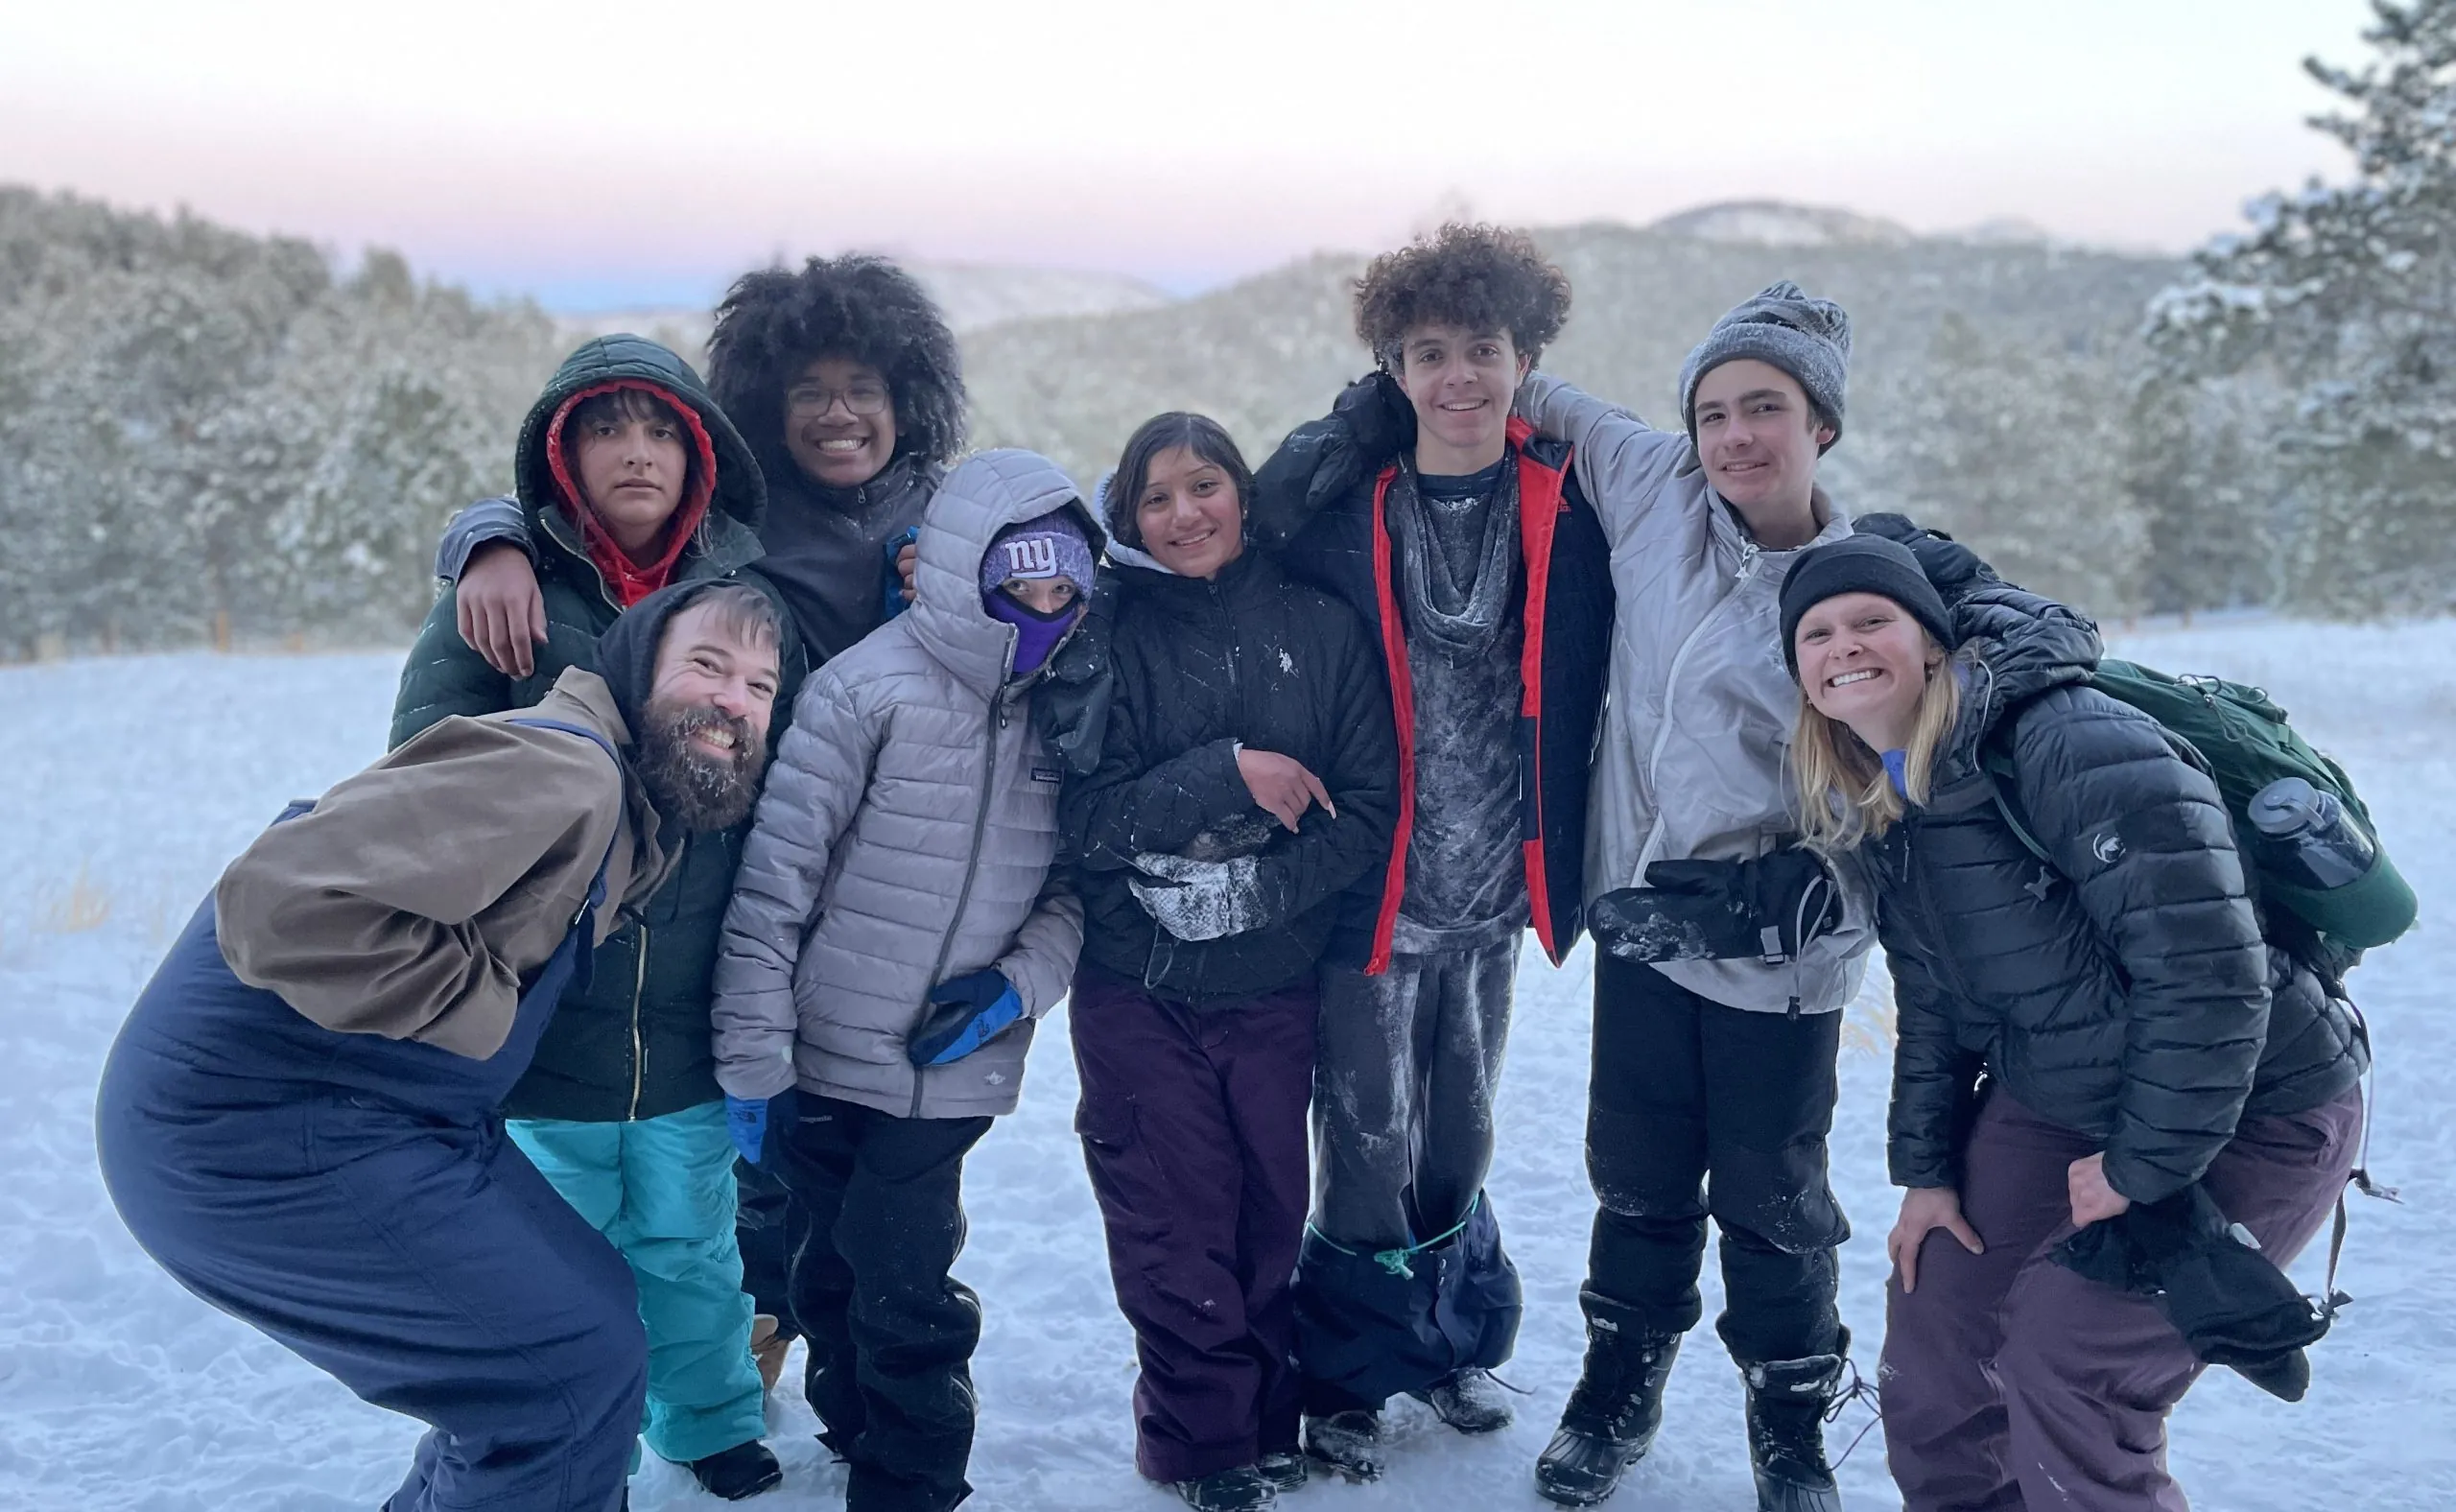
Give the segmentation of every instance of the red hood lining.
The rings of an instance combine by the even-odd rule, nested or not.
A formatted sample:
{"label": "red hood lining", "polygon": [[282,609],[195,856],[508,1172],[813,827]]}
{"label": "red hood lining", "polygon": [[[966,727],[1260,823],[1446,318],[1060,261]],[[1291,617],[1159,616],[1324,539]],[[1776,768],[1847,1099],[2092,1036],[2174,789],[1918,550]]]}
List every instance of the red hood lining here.
{"label": "red hood lining", "polygon": [[[620,378],[581,389],[565,397],[547,425],[546,457],[562,512],[580,530],[585,550],[620,606],[626,608],[666,584],[675,564],[697,531],[713,500],[718,463],[712,439],[696,409],[664,386],[643,379]],[[641,390],[660,400],[681,416],[693,439],[697,462],[688,493],[665,528],[665,544],[657,559],[648,564],[636,563],[604,528],[571,475],[563,444],[565,426],[576,408],[592,397],[626,390]]]}

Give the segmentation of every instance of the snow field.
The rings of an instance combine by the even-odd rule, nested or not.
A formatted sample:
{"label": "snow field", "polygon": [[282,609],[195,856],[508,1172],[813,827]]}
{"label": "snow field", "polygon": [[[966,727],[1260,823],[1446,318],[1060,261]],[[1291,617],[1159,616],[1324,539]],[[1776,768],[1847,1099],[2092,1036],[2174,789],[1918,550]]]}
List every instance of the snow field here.
{"label": "snow field", "polygon": [[[398,657],[167,656],[0,670],[0,1511],[322,1512],[373,1506],[398,1481],[416,1426],[361,1405],[327,1378],[177,1288],[126,1238],[94,1170],[89,1116],[95,1076],[126,1007],[223,864],[292,796],[314,793],[380,752]],[[2358,1299],[2316,1354],[2313,1394],[2298,1406],[2276,1403],[2223,1370],[2205,1379],[2176,1416],[2174,1467],[2204,1512],[2359,1505],[2388,1512],[2456,1505],[2456,1406],[2439,1386],[2456,1344],[2456,1081],[2441,1053],[2444,984],[2456,955],[2456,621],[2380,628],[2246,622],[2141,632],[2115,649],[2172,671],[2212,672],[2266,686],[2357,777],[2425,910],[2421,927],[2355,978],[2381,1051],[2373,1169],[2404,1194],[2402,1207],[2357,1200],[2343,1286]],[[1100,1229],[1071,1127],[1075,1077],[1059,1025],[1037,1044],[1022,1110],[993,1130],[967,1168],[971,1240],[957,1270],[984,1302],[974,1507],[1160,1512],[1178,1503],[1131,1470],[1131,1336],[1113,1305]],[[1592,1207],[1581,1163],[1590,965],[1583,951],[1559,972],[1525,955],[1491,1193],[1529,1303],[1511,1382],[1526,1389],[1517,1428],[1484,1440],[1457,1438],[1410,1403],[1394,1409],[1393,1471],[1376,1487],[1316,1482],[1287,1503],[1313,1512],[1444,1507],[1537,1508],[1529,1473],[1575,1374],[1582,1339],[1575,1303]],[[1843,1252],[1843,1310],[1870,1376],[1882,1332],[1883,1236],[1896,1206],[1881,1163],[1888,992],[1879,969],[1851,1013],[1833,1149],[1834,1181],[1858,1233]],[[1618,1512],[1753,1506],[1741,1438],[1738,1380],[1709,1328],[1688,1340],[1659,1448],[1610,1505]],[[777,1512],[841,1505],[842,1482],[790,1385],[772,1418],[788,1485],[755,1503]],[[632,1485],[639,1512],[715,1506],[678,1468],[650,1462]],[[1854,1512],[1898,1506],[1872,1431],[1841,1471]],[[1831,1430],[1837,1453],[1869,1419],[1855,1406]],[[2296,1274],[2316,1290],[2323,1259],[2316,1244]],[[1708,1315],[1720,1305],[1709,1252]]]}

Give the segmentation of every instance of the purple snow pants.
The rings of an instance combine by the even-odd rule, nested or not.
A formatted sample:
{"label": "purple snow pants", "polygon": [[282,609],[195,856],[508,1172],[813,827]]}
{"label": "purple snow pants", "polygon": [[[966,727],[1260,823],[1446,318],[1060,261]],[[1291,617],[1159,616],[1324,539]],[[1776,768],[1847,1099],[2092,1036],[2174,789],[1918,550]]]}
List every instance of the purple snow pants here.
{"label": "purple snow pants", "polygon": [[1309,1201],[1307,1109],[1311,1094],[1318,1000],[1314,975],[1267,996],[1195,1009],[1156,998],[1137,983],[1085,962],[1074,981],[1068,1014],[1082,1093],[1075,1122],[1103,1218],[1119,1305],[1135,1331],[1141,1373],[1135,1392],[1138,1470],[1157,1482],[1190,1479],[1252,1463],[1263,1453],[1296,1447],[1298,1416],[1290,1289]]}
{"label": "purple snow pants", "polygon": [[[2165,1419],[2203,1368],[2153,1301],[2101,1287],[2051,1260],[2051,1252],[2070,1232],[2066,1168],[2101,1145],[2036,1115],[1996,1088],[1979,1114],[1966,1147],[1962,1209],[1988,1250],[1973,1257],[1945,1231],[1930,1232],[1919,1252],[1917,1292],[1906,1296],[1892,1279],[1879,1380],[1889,1467],[1911,1512],[2184,1512],[2188,1503],[2165,1469]],[[2248,1228],[2280,1267],[2290,1263],[2324,1223],[2350,1172],[2362,1124],[2360,1092],[2355,1090],[2306,1113],[2245,1118],[2204,1178],[2221,1212]]]}

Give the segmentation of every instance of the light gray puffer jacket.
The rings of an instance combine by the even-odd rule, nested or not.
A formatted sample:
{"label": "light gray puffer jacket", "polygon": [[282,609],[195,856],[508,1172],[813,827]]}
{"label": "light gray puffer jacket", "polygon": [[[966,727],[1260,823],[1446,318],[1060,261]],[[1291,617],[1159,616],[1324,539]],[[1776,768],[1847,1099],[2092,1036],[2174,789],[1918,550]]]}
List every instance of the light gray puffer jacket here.
{"label": "light gray puffer jacket", "polygon": [[[1593,779],[1586,862],[1587,901],[1614,889],[1643,885],[1645,868],[1658,860],[1753,860],[1800,831],[1787,761],[1801,698],[1782,652],[1778,598],[1800,551],[1761,550],[1710,485],[1686,434],[1654,430],[1628,412],[1538,372],[1522,386],[1516,408],[1541,434],[1571,443],[1575,472],[1610,540],[1617,606],[1606,715]],[[1854,856],[1832,863],[1845,905],[1844,923],[1780,966],[1752,959],[1669,961],[1655,966],[1681,986],[1724,1005],[1765,1011],[1825,1012],[1841,1008],[1855,994],[1875,937],[1873,889]],[[1813,545],[1850,534],[1849,521],[1836,509]]]}
{"label": "light gray puffer jacket", "polygon": [[[813,673],[800,693],[746,841],[716,966],[713,1014],[718,1080],[730,1095],[760,1099],[792,1086],[909,1118],[996,1116],[1014,1110],[1035,1022],[1064,995],[1082,941],[1081,904],[1051,875],[1062,765],[1045,751],[1027,715],[1032,678],[1008,685],[1016,630],[987,615],[980,602],[980,564],[998,531],[1073,504],[1097,550],[1101,536],[1060,469],[1035,453],[1005,449],[976,455],[946,477],[921,523],[914,605]],[[935,984],[987,967],[1004,973],[1028,1016],[965,1059],[916,1070],[905,1051]]]}

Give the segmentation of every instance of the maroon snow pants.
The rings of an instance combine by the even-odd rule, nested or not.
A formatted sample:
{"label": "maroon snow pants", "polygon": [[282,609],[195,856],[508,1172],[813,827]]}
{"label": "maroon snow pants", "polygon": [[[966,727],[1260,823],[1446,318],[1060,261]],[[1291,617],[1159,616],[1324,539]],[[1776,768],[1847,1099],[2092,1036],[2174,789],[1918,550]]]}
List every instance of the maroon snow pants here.
{"label": "maroon snow pants", "polygon": [[[1887,1329],[1879,1379],[1889,1466],[1910,1512],[2183,1512],[2188,1503],[2166,1471],[2165,1419],[2202,1367],[2155,1303],[2087,1281],[2050,1257],[2070,1231],[2066,1170],[2071,1162],[2097,1151],[2100,1144],[2038,1116],[1996,1088],[1977,1118],[1965,1150],[1962,1211],[1988,1249],[1973,1257],[1942,1229],[1928,1234],[1919,1253],[1917,1292],[1904,1296],[1897,1276],[1889,1283]],[[2248,1228],[2273,1261],[2286,1266],[2325,1222],[2355,1161],[2362,1113],[2358,1089],[2309,1112],[2246,1118],[2203,1178],[2222,1213]]]}
{"label": "maroon snow pants", "polygon": [[1194,1010],[1086,962],[1075,977],[1067,1011],[1081,1087],[1076,1125],[1103,1218],[1119,1306],[1134,1329],[1141,1372],[1135,1391],[1138,1470],[1157,1482],[1190,1479],[1253,1463],[1263,1453],[1296,1447],[1298,1421],[1291,1284],[1309,1203],[1308,1127],[1318,1003],[1314,973],[1275,994]]}

